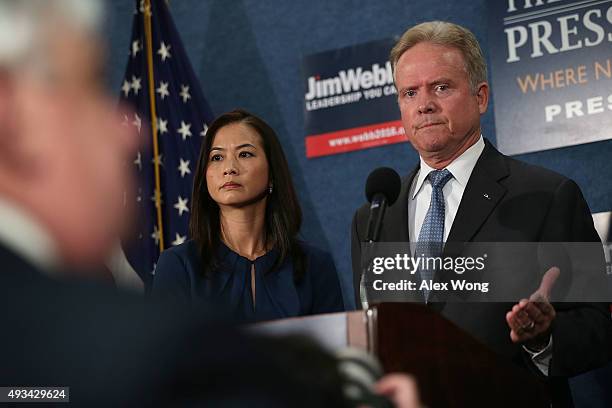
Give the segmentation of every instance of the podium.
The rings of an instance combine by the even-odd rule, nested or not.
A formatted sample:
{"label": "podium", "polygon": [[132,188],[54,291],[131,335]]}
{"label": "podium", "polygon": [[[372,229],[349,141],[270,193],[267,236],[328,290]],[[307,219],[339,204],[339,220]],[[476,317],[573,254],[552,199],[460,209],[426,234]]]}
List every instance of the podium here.
{"label": "podium", "polygon": [[258,324],[256,330],[261,333],[273,335],[294,334],[305,334],[317,340],[330,351],[349,346],[363,349],[377,356],[386,372],[404,372],[413,375],[417,380],[422,401],[427,407],[464,407],[484,406],[507,407],[550,407],[550,401],[546,385],[525,369],[518,367],[506,358],[494,352],[433,310],[421,304],[405,303],[382,303],[374,306],[368,310],[286,319]]}

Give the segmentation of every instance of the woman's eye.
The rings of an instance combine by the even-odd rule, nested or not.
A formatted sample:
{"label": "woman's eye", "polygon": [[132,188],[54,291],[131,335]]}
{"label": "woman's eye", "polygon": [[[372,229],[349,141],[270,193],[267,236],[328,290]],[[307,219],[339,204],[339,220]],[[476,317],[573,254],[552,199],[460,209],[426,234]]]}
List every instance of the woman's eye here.
{"label": "woman's eye", "polygon": [[243,151],[239,153],[239,157],[243,158],[248,157],[252,157],[255,155],[252,153],[247,151]]}
{"label": "woman's eye", "polygon": [[218,154],[214,154],[216,155],[211,156],[210,161],[218,161],[222,160],[222,156]]}

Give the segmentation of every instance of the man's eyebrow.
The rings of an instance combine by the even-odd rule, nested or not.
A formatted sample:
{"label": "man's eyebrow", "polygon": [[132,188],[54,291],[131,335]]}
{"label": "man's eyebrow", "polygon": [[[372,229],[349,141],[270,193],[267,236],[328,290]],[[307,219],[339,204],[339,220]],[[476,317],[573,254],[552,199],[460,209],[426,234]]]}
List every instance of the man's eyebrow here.
{"label": "man's eyebrow", "polygon": [[430,85],[434,85],[442,83],[452,83],[453,81],[449,78],[441,77],[443,78],[438,78],[427,83]]}
{"label": "man's eyebrow", "polygon": [[[427,82],[427,86],[436,85],[436,84],[445,83],[454,83],[452,82],[454,81],[449,78],[445,77],[441,77]],[[418,88],[421,85],[417,84],[410,84],[399,88],[400,91]]]}

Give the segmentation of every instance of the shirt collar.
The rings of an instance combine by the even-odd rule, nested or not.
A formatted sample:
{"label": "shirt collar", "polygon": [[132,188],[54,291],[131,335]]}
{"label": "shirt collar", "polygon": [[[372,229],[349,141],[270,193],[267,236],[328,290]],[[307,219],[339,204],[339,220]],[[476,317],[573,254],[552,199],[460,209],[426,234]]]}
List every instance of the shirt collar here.
{"label": "shirt collar", "polygon": [[[456,181],[460,183],[461,186],[465,187],[480,155],[484,149],[485,145],[483,137],[481,135],[477,142],[470,147],[446,167],[451,173]],[[415,187],[411,198],[414,199],[421,189],[429,173],[435,169],[426,164],[422,157],[420,159],[420,168],[417,175]]]}
{"label": "shirt collar", "polygon": [[12,202],[0,197],[0,243],[4,245],[8,248],[46,273],[53,274],[59,264],[59,257],[55,243],[49,233],[35,220],[28,214]]}

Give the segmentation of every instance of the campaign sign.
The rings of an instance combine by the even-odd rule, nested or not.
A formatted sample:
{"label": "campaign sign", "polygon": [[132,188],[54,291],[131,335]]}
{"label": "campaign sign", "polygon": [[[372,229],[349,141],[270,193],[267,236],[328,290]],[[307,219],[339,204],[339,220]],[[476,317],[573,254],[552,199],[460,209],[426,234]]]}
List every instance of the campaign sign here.
{"label": "campaign sign", "polygon": [[565,0],[504,0],[489,3],[489,41],[492,65],[492,87],[494,98],[498,149],[507,154],[518,154],[603,140],[612,138],[612,0],[575,1]]}
{"label": "campaign sign", "polygon": [[407,141],[401,123],[391,65],[388,59],[389,53],[395,42],[393,39],[386,39],[306,56],[303,60],[302,69],[304,81],[304,106],[306,141],[306,156],[310,158],[341,153],[383,145]]}

